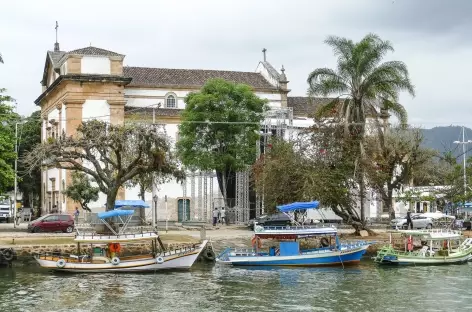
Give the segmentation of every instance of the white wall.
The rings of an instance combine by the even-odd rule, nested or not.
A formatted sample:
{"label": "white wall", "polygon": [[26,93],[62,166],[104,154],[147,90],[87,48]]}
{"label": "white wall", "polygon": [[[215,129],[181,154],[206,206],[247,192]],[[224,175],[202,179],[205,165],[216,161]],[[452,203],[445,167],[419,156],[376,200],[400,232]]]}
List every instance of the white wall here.
{"label": "white wall", "polygon": [[260,62],[257,67],[255,71],[255,72],[259,73],[274,86],[278,86],[279,82],[275,79],[276,78],[271,76],[265,66]]}
{"label": "white wall", "polygon": [[60,134],[62,134],[63,131],[66,132],[66,127],[67,121],[66,110],[65,105],[62,105],[61,112],[60,130]]}
{"label": "white wall", "polygon": [[53,168],[52,169],[48,169],[48,174],[47,172],[48,177],[48,181],[44,181],[48,184],[46,185],[47,191],[52,191],[52,184],[50,180],[50,179],[55,178],[55,182],[56,190],[60,190],[59,189],[61,182],[59,179],[59,169]]}
{"label": "white wall", "polygon": [[92,118],[108,122],[110,121],[110,115],[109,117],[110,112],[109,105],[106,100],[86,100],[82,107],[82,119],[85,121],[91,120]]}
{"label": "white wall", "polygon": [[81,73],[84,74],[101,74],[110,75],[111,73],[110,61],[108,57],[85,56],[83,56],[81,60]]}
{"label": "white wall", "polygon": [[[158,89],[139,89],[125,88],[125,98],[127,101],[127,106],[136,107],[149,107],[158,103],[161,103],[161,108],[165,108],[166,104],[165,97],[170,93],[174,93],[177,97],[177,109],[185,109],[185,104],[184,100],[188,93],[196,91],[190,89],[186,90]],[[256,92],[255,94],[261,98],[269,100],[268,105],[272,107],[281,107],[281,95],[278,93],[274,93]],[[134,96],[132,97],[126,97],[128,96]],[[140,95],[143,98],[139,98]]]}

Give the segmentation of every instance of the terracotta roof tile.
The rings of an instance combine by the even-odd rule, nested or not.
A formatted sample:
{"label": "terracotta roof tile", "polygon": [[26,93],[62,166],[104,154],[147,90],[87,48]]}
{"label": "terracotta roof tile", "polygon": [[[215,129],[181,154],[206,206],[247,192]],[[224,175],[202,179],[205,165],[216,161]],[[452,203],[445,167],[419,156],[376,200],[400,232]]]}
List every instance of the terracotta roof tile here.
{"label": "terracotta roof tile", "polygon": [[[125,113],[128,115],[139,115],[141,116],[146,115],[152,117],[153,112],[153,108],[149,107],[145,107],[143,108],[137,107],[125,106]],[[158,116],[175,117],[180,116],[182,109],[162,108],[155,108],[155,115]]]}
{"label": "terracotta roof tile", "polygon": [[74,50],[67,52],[69,54],[90,55],[97,56],[125,56],[123,55],[118,53],[103,49],[91,46],[83,48]]}
{"label": "terracotta roof tile", "polygon": [[237,83],[244,83],[256,89],[267,89],[276,90],[276,88],[267,81],[261,74],[253,72],[224,71],[220,70],[181,69],[151,68],[143,67],[124,67],[124,76],[133,78],[129,86],[170,87],[184,87],[199,88],[203,86],[207,80],[214,78],[220,78]]}
{"label": "terracotta roof tile", "polygon": [[332,98],[318,98],[302,97],[296,96],[298,97],[288,97],[287,102],[288,107],[292,107],[294,116],[304,117],[308,117],[314,114],[319,106],[328,103],[334,99]]}

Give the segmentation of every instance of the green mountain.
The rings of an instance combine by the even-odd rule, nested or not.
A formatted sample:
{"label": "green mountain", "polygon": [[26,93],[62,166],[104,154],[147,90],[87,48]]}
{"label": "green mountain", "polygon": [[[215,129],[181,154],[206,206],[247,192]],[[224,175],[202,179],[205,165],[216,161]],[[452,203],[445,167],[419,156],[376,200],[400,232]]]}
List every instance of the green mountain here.
{"label": "green mountain", "polygon": [[[422,129],[423,134],[424,138],[423,146],[437,150],[441,153],[444,153],[450,151],[457,157],[462,157],[462,148],[461,144],[454,143],[454,141],[462,141],[462,127],[456,126],[450,126],[446,127],[435,127],[431,129]],[[465,141],[472,140],[472,129],[468,128],[465,128]],[[466,145],[467,156],[472,156],[472,144]]]}

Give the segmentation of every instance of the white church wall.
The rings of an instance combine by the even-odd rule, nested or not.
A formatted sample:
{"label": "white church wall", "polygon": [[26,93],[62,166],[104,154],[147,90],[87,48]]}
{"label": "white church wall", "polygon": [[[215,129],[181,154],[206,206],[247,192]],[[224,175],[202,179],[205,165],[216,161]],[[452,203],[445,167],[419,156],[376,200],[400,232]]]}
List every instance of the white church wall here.
{"label": "white church wall", "polygon": [[111,73],[110,61],[108,57],[85,56],[83,56],[81,60],[81,73],[84,74],[101,74],[110,75]]}
{"label": "white church wall", "polygon": [[47,184],[47,191],[50,192],[52,191],[52,186],[51,179],[55,179],[55,187],[56,191],[59,190],[60,184],[61,183],[59,179],[59,169],[53,168],[49,169],[48,170],[47,175],[48,179]]}
{"label": "white church wall", "polygon": [[87,121],[92,119],[96,119],[108,122],[110,121],[110,115],[109,117],[110,112],[109,105],[106,100],[86,100],[82,107],[82,120]]}
{"label": "white church wall", "polygon": [[64,133],[66,130],[67,118],[65,105],[62,105],[61,112],[61,120],[59,121],[61,126],[60,127],[60,136],[64,130]]}

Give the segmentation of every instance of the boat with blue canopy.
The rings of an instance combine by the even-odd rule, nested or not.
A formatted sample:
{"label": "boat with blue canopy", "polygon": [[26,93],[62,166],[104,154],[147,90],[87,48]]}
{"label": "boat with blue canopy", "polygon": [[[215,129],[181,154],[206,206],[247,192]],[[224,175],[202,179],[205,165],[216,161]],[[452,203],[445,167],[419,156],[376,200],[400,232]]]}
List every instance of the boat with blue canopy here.
{"label": "boat with blue canopy", "polygon": [[[122,205],[117,201],[116,209],[98,213],[96,218],[109,229],[109,233],[105,234],[91,233],[81,233],[78,229],[74,240],[77,245],[77,254],[73,255],[39,254],[35,258],[41,267],[58,271],[81,273],[122,272],[144,272],[174,269],[189,269],[206,247],[208,241],[204,239],[201,243],[191,245],[177,249],[169,250],[165,248],[156,229],[149,231],[129,232],[128,226],[133,215],[134,210],[124,210],[120,208],[132,206],[146,208],[140,203],[135,203],[131,206],[129,200]],[[131,254],[126,252],[127,244],[132,245],[136,243],[150,247],[150,252],[146,251],[140,254]],[[118,223],[119,227],[113,226],[114,222]]]}
{"label": "boat with blue canopy", "polygon": [[[278,210],[291,218],[295,226],[260,226],[256,224],[254,228],[254,236],[252,240],[252,248],[226,248],[216,259],[218,263],[239,266],[341,266],[358,263],[372,242],[359,241],[341,242],[339,238],[337,229],[333,226],[307,226],[299,224],[292,214],[309,209],[319,209],[319,201],[297,202],[285,205],[277,206]],[[319,246],[303,247],[309,239],[314,239]],[[261,240],[269,240],[269,248],[263,248]]]}

